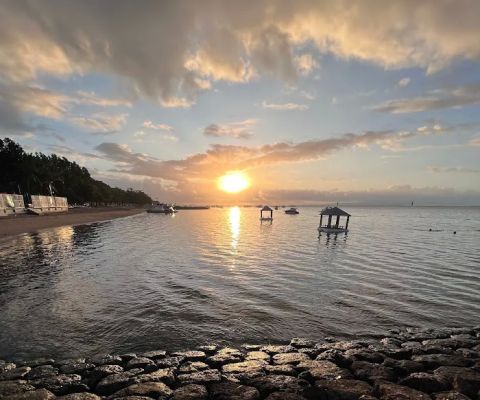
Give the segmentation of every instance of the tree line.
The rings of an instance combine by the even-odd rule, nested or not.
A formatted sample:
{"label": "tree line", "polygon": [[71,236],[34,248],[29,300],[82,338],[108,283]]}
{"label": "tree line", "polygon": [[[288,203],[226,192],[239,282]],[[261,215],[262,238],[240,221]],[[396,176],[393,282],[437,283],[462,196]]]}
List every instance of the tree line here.
{"label": "tree line", "polygon": [[8,138],[0,139],[0,192],[7,193],[23,193],[27,198],[31,195],[51,195],[50,189],[57,196],[67,197],[70,204],[96,203],[100,204],[105,203],[136,204],[141,205],[151,203],[152,199],[146,194],[140,190],[113,188],[101,181],[93,179],[87,169],[65,158],[54,154],[48,155],[41,153],[26,153],[19,143]]}

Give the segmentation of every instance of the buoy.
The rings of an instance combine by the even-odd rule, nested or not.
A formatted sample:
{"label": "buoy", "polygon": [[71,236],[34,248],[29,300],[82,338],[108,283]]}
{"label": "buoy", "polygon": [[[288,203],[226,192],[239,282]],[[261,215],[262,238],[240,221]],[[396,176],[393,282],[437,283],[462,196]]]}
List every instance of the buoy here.
{"label": "buoy", "polygon": [[454,231],[453,234],[456,234],[458,232]]}
{"label": "buoy", "polygon": [[429,231],[431,232],[432,230],[430,227]]}

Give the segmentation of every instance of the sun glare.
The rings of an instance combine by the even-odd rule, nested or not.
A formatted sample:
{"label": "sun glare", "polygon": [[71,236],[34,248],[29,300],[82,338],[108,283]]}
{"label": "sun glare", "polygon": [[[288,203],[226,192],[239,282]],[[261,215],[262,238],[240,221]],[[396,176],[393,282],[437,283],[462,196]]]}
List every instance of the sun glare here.
{"label": "sun glare", "polygon": [[218,180],[218,187],[222,190],[229,193],[237,193],[242,191],[246,189],[250,186],[250,182],[248,178],[244,173],[238,172],[233,172],[222,176]]}

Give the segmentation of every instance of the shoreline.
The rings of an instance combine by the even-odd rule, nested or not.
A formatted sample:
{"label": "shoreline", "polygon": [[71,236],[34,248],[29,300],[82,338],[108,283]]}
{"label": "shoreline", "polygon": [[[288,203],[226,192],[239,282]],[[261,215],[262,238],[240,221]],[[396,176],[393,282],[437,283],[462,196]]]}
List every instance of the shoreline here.
{"label": "shoreline", "polygon": [[29,233],[33,233],[41,230],[69,226],[87,224],[121,218],[137,214],[146,211],[142,208],[113,208],[104,207],[100,208],[79,208],[70,210],[65,213],[55,213],[37,216],[24,214],[14,216],[0,217],[0,242],[10,239],[21,234]]}
{"label": "shoreline", "polygon": [[318,343],[304,338],[294,338],[287,345],[257,344],[245,344],[237,348],[221,347],[214,345],[201,346],[189,351],[170,352],[162,349],[136,354],[132,353],[117,355],[107,354],[71,360],[42,359],[16,363],[0,360],[0,398],[13,400],[48,399],[60,398],[65,400],[142,399],[205,400],[209,399],[268,400],[371,400],[378,399],[480,400],[480,326],[470,328],[420,329],[391,330],[382,337],[351,340],[337,340],[328,336]]}

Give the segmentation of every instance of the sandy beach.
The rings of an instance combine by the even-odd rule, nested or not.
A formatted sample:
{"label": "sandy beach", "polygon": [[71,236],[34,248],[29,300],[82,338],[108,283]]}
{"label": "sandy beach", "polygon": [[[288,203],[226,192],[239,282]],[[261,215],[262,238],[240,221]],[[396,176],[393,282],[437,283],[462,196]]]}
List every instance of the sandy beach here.
{"label": "sandy beach", "polygon": [[29,215],[21,215],[4,217],[0,218],[0,240],[23,233],[30,233],[49,228],[53,228],[68,225],[76,225],[109,220],[128,216],[143,212],[145,209],[137,208],[80,208],[70,210],[66,213],[51,214],[39,216]]}

